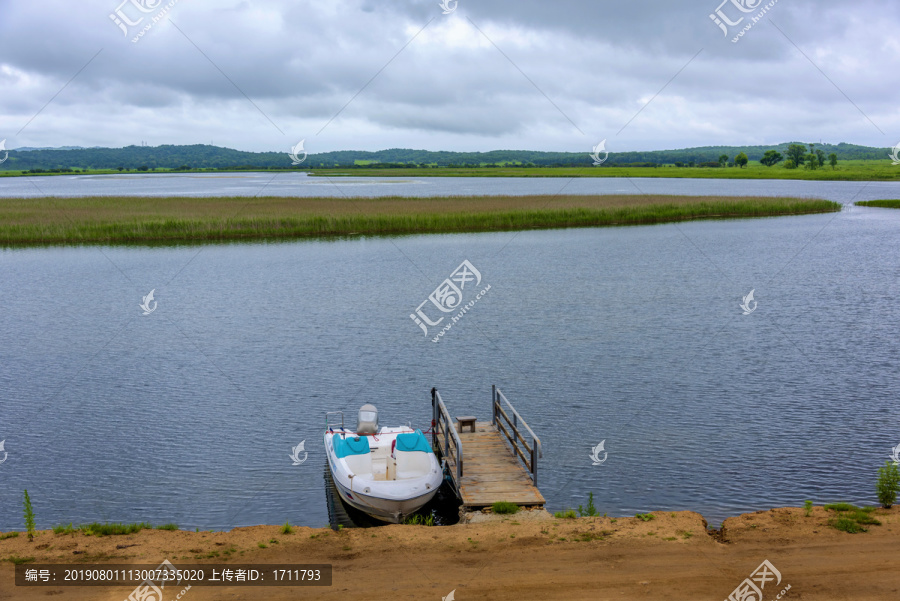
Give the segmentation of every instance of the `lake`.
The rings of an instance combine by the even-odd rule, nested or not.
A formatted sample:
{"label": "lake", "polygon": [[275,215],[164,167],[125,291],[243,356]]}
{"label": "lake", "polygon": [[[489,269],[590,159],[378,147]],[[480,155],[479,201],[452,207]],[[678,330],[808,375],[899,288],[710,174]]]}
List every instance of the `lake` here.
{"label": "lake", "polygon": [[119,175],[78,175],[0,178],[0,197],[81,196],[121,195],[126,196],[398,196],[564,194],[659,194],[816,197],[847,203],[855,201],[900,197],[900,182],[827,182],[792,180],[735,180],[656,178],[563,178],[435,177],[407,178],[385,177],[311,177],[302,172],[250,173],[123,174]]}
{"label": "lake", "polygon": [[[383,422],[429,426],[431,386],[438,388],[453,414],[490,419],[490,384],[497,384],[544,442],[538,482],[551,511],[585,504],[590,491],[600,512],[623,516],[651,510],[696,510],[714,524],[728,516],[777,506],[840,501],[874,504],[876,470],[900,441],[900,336],[900,234],[900,211],[848,206],[841,213],[753,220],[708,221],[650,226],[171,247],[61,247],[0,250],[0,441],[0,530],[22,529],[22,488],[30,491],[38,527],[93,521],[175,522],[183,528],[220,529],[263,523],[326,525],[322,435],[325,411],[344,410],[351,423],[360,404],[377,405]],[[645,193],[812,195],[847,202],[868,198],[900,198],[900,183],[791,182],[635,179]],[[409,316],[464,259],[470,261],[490,290],[435,344]],[[568,180],[424,180],[338,182],[360,194],[543,193],[558,191]],[[162,180],[116,176],[106,189],[90,177],[81,192],[177,194],[254,194],[248,182],[182,175]],[[617,193],[629,180],[571,180],[564,193]],[[79,178],[53,177],[38,181],[46,193],[73,194]],[[335,186],[296,181],[290,193],[331,194]],[[306,462],[292,466],[291,449],[305,440]],[[607,455],[602,465],[592,465],[591,449],[603,441]],[[0,195],[11,196],[22,181],[2,179]],[[739,305],[752,288],[755,309],[746,316]],[[138,306],[151,289],[155,291],[149,315]]]}

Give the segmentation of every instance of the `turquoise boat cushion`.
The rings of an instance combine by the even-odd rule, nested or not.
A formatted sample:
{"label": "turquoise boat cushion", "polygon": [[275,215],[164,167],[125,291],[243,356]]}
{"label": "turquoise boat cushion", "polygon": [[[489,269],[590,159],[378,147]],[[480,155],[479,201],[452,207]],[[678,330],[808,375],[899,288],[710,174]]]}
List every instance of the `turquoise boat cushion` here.
{"label": "turquoise boat cushion", "polygon": [[396,450],[408,452],[411,451],[423,451],[427,453],[433,452],[431,447],[423,433],[418,428],[415,432],[400,434],[396,437]]}
{"label": "turquoise boat cushion", "polygon": [[368,454],[370,451],[369,441],[367,436],[362,436],[357,439],[354,437],[341,438],[339,434],[332,437],[336,458],[343,458],[352,455],[357,455]]}

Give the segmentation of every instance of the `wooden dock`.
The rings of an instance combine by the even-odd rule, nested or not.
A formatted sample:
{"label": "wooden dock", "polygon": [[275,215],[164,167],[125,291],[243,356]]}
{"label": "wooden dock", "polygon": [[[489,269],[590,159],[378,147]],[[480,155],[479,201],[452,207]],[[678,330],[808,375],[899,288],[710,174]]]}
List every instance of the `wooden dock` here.
{"label": "wooden dock", "polygon": [[537,488],[537,460],[541,455],[540,441],[497,387],[492,387],[492,421],[480,421],[475,423],[475,432],[458,432],[456,420],[452,419],[438,392],[432,389],[432,401],[434,410],[433,443],[438,457],[447,461],[447,466],[453,486],[465,510],[473,510],[491,506],[495,501],[507,501],[525,507],[543,507],[546,501]]}

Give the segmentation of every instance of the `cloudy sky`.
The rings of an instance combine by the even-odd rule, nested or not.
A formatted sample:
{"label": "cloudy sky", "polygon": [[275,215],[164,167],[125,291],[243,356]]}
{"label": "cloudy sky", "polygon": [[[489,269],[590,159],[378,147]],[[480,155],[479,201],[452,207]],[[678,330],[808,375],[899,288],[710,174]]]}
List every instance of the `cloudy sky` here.
{"label": "cloudy sky", "polygon": [[[436,0],[215,0],[44,0],[0,0],[0,137],[9,149],[24,146],[107,146],[211,143],[243,150],[285,150],[303,138],[308,152],[406,147],[434,150],[520,149],[582,151],[607,138],[607,150],[645,150],[721,144],[768,144],[791,140],[848,142],[888,148],[900,141],[900,3],[878,1],[722,0],[520,0],[449,0],[447,15]],[[727,34],[709,16],[717,11]]]}

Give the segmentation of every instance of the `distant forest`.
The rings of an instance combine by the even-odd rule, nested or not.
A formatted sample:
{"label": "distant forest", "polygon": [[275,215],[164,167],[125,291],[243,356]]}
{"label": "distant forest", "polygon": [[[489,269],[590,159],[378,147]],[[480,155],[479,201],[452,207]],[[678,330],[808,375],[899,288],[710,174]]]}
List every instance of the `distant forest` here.
{"label": "distant forest", "polygon": [[[292,169],[287,152],[247,152],[207,145],[163,145],[159,146],[129,146],[122,148],[21,149],[10,151],[8,160],[0,165],[0,171],[18,170],[47,171],[82,169],[121,169],[146,171],[157,169]],[[535,166],[542,167],[565,166],[590,166],[593,162],[588,152],[551,152],[516,150],[499,150],[487,152],[458,152],[403,149],[388,149],[374,152],[362,151],[340,151],[311,154],[296,169],[331,167],[366,169],[377,168],[501,166]],[[721,156],[726,154],[731,160],[742,151],[750,160],[758,161],[768,149],[786,153],[789,143],[768,146],[717,146],[672,150],[611,153],[603,165],[652,167],[662,165],[689,166],[718,163]],[[868,147],[842,143],[837,145],[815,144],[827,154],[836,153],[838,160],[886,159],[889,149]]]}

